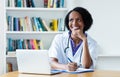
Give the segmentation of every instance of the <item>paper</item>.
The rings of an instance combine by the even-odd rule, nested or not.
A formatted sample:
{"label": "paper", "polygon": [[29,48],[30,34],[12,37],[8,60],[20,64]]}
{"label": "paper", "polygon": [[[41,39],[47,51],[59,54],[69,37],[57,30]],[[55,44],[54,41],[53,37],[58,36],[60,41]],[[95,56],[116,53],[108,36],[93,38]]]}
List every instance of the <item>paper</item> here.
{"label": "paper", "polygon": [[75,73],[80,73],[89,72],[93,72],[95,70],[93,69],[87,69],[83,68],[79,68],[75,71],[65,71],[68,73],[77,74]]}
{"label": "paper", "polygon": [[[93,72],[95,70],[93,69],[87,69],[83,68],[79,68],[75,71],[71,71],[65,70],[59,70],[60,72],[69,73],[74,74],[87,72]],[[54,71],[58,71],[58,70],[54,70]]]}

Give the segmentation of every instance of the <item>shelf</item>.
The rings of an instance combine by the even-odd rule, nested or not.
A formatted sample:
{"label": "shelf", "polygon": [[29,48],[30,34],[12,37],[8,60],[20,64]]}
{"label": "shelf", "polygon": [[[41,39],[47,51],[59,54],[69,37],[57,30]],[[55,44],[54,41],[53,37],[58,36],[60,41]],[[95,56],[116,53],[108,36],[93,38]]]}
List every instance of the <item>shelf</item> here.
{"label": "shelf", "polygon": [[7,14],[7,15],[11,16],[20,17],[25,17],[26,15],[32,17],[39,16],[43,18],[64,18],[68,10],[67,8],[16,8],[8,7],[6,8]]}
{"label": "shelf", "polygon": [[67,11],[69,9],[65,8],[28,8],[22,7],[24,8],[20,7],[21,8],[13,7],[7,7],[6,10],[9,11],[40,11],[38,10],[43,11]]}
{"label": "shelf", "polygon": [[[36,38],[36,39],[44,39],[44,38],[49,37],[49,39],[51,39],[51,37],[54,37],[56,34],[62,34],[63,32],[59,32],[57,31],[55,32],[55,31],[50,31],[50,32],[47,32],[47,31],[46,32],[36,32],[36,31],[34,32],[34,31],[32,32],[32,31],[25,31],[24,33],[23,31],[20,32],[20,31],[8,31],[6,32],[7,38],[20,39],[22,38],[22,39],[33,39],[33,38]],[[50,37],[49,37],[50,36]]]}
{"label": "shelf", "polygon": [[15,56],[16,52],[14,51],[10,52],[8,52],[6,56],[7,57],[17,57]]}
{"label": "shelf", "polygon": [[57,33],[63,33],[65,31],[8,31],[5,33],[10,34],[57,34],[55,33],[59,34]]}

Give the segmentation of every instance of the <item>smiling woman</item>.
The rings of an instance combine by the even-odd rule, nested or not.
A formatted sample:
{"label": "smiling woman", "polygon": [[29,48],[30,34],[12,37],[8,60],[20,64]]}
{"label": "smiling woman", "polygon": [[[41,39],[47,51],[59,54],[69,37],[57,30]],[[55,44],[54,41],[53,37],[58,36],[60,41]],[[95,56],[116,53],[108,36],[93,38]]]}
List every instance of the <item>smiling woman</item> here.
{"label": "smiling woman", "polygon": [[81,7],[75,7],[75,8],[68,12],[68,13],[65,18],[65,24],[68,30],[68,32],[64,32],[66,33],[56,35],[49,50],[49,57],[51,57],[51,65],[53,68],[54,69],[64,69],[72,71],[74,71],[79,68],[94,68],[95,66],[97,55],[98,50],[97,49],[98,46],[96,41],[89,36],[86,31],[92,26],[93,20],[91,15],[85,8]]}

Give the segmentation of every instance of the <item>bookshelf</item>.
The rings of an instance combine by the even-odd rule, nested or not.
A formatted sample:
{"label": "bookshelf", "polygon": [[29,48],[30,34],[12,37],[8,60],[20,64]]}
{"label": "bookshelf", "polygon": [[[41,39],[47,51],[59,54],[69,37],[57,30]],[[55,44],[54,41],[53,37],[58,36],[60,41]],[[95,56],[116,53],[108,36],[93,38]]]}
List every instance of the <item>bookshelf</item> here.
{"label": "bookshelf", "polygon": [[[64,18],[68,10],[65,4],[64,7],[60,8],[46,8],[44,7],[43,3],[44,5],[44,0],[34,0],[36,5],[36,7],[14,7],[12,6],[8,7],[8,1],[13,1],[11,0],[6,0],[4,1],[5,3],[5,11],[6,13],[5,18],[9,17],[7,16],[15,17],[19,18],[26,17],[26,16],[30,18],[33,17],[42,17],[40,18],[46,20],[51,19],[55,19]],[[43,45],[44,47],[44,49],[49,49],[51,43],[53,39],[56,34],[62,33],[66,30],[61,31],[57,30],[59,31],[20,31],[8,30],[8,19],[6,19],[6,32],[5,30],[6,38],[6,49],[7,47],[8,49],[8,43],[7,39],[10,38],[14,40],[19,39],[38,39],[42,40]],[[6,58],[15,58],[15,51],[7,51],[7,49],[6,50],[7,52]],[[64,0],[64,5],[66,2],[66,0]],[[38,4],[42,4],[43,5],[40,5]],[[48,23],[47,24],[48,26]]]}
{"label": "bookshelf", "polygon": [[[18,32],[20,31],[14,32],[8,31],[6,32],[7,36],[7,37],[17,39],[22,39],[20,38],[25,39],[32,39],[36,38],[37,39],[41,39],[44,45],[45,43],[46,45],[45,44],[44,49],[48,49],[52,41],[52,40],[56,34],[60,33],[64,33],[62,32],[31,32],[33,31],[29,32]],[[15,52],[8,52],[7,58],[8,57],[15,57]],[[48,37],[50,38],[45,38]]]}

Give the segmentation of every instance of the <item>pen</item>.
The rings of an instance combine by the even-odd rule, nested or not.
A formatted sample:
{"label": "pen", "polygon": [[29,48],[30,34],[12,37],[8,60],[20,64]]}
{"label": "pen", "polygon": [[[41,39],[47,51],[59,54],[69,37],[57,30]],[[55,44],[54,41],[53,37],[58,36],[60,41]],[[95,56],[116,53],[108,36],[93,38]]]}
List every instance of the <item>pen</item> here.
{"label": "pen", "polygon": [[69,57],[68,58],[69,62],[73,62]]}

